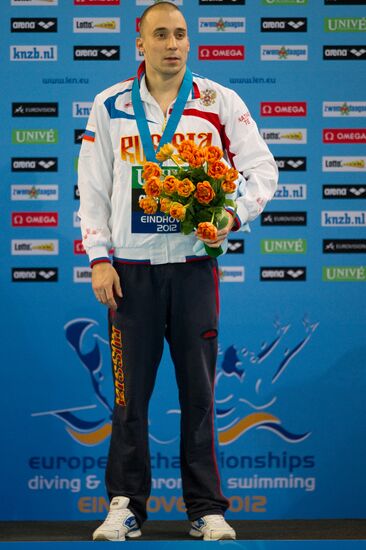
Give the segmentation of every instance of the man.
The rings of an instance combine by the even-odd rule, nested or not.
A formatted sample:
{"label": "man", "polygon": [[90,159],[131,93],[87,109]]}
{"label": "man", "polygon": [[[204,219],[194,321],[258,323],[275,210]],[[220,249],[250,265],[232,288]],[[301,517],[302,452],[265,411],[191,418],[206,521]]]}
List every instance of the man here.
{"label": "man", "polygon": [[[237,211],[230,212],[228,225],[218,232],[217,240],[204,242],[215,248],[224,242],[230,232],[258,216],[277,187],[277,167],[246,107],[236,93],[210,80],[192,75],[186,65],[189,48],[186,22],[178,8],[166,1],[147,8],[142,16],[137,46],[145,58],[136,78],[119,83],[96,96],[85,134],[79,160],[80,215],[84,246],[90,258],[92,269],[92,287],[98,301],[109,307],[109,328],[116,395],[106,476],[106,485],[111,504],[107,519],[93,534],[94,540],[124,540],[142,535],[140,529],[146,518],[146,503],[152,487],[148,441],[148,407],[163,349],[164,339],[168,342],[176,373],[181,411],[181,436],[180,451],[183,494],[191,526],[190,535],[208,540],[235,539],[235,532],[223,519],[229,503],[222,494],[214,447],[214,384],[217,353],[218,297],[218,273],[216,260],[205,256],[195,256],[193,250],[198,238],[195,234],[185,236],[178,231],[160,234],[155,224],[149,234],[136,217],[134,186],[138,166],[143,164],[144,155],[151,161],[157,146],[169,141],[178,144],[185,139],[193,139],[197,144],[214,145],[224,148],[227,161],[242,174]],[[108,256],[111,245],[114,249],[113,266]]]}

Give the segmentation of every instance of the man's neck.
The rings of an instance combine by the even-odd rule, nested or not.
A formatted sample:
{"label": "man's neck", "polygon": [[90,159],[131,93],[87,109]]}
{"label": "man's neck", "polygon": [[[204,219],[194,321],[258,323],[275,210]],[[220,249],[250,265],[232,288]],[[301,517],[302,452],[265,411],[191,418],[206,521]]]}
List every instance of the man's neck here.
{"label": "man's neck", "polygon": [[158,103],[165,114],[168,107],[177,96],[184,77],[186,68],[184,67],[180,72],[174,75],[163,75],[147,68],[146,69],[146,84],[150,93]]}

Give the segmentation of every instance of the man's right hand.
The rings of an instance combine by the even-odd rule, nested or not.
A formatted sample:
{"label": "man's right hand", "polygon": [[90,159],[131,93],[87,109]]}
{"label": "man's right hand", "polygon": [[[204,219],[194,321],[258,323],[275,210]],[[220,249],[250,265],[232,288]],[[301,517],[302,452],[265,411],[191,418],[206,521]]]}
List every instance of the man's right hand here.
{"label": "man's right hand", "polygon": [[120,297],[122,297],[122,292],[119,277],[117,272],[111,264],[106,262],[100,263],[93,266],[92,271],[92,287],[95,295],[98,301],[103,304],[114,310],[117,310],[117,304],[114,297],[114,292]]}

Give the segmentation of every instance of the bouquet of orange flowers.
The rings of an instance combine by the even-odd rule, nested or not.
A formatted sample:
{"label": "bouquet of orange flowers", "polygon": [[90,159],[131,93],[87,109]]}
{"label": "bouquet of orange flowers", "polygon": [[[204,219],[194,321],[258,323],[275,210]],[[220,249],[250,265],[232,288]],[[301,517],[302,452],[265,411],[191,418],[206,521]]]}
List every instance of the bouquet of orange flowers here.
{"label": "bouquet of orange flowers", "polygon": [[[155,162],[146,162],[143,167],[142,178],[144,182],[143,188],[146,194],[139,199],[139,205],[146,214],[155,214],[159,208],[162,212],[181,222],[181,230],[184,234],[188,234],[197,229],[197,236],[211,240],[216,240],[218,231],[226,226],[228,219],[226,207],[236,210],[236,202],[227,197],[236,191],[236,181],[239,172],[222,161],[223,153],[219,147],[213,146],[199,147],[191,140],[184,140],[177,148],[177,154],[174,146],[170,143],[164,145],[156,155],[157,160],[163,162],[170,159],[177,165],[173,169],[174,175],[164,175],[162,168]],[[218,256],[222,250],[209,247],[205,245],[206,251],[210,256]]]}

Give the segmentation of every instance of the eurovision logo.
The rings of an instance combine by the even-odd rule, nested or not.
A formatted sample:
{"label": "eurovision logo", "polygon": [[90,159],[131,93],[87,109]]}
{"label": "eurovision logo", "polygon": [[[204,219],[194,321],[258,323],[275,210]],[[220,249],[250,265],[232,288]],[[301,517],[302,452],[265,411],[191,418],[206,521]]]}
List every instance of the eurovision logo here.
{"label": "eurovision logo", "polygon": [[33,185],[29,184],[15,184],[11,186],[11,195],[10,197],[12,201],[24,201],[29,200],[33,201],[46,200],[58,200],[59,196],[58,185],[49,185],[43,184],[39,185],[37,184]]}
{"label": "eurovision logo", "polygon": [[337,185],[323,185],[323,199],[366,199],[366,185],[352,184],[339,184]]}
{"label": "eurovision logo", "polygon": [[323,117],[366,117],[366,102],[352,101],[341,101],[339,102],[323,102]]}
{"label": "eurovision logo", "polygon": [[93,18],[73,18],[73,33],[120,33],[120,17],[110,18],[99,17]]}
{"label": "eurovision logo", "polygon": [[260,280],[267,282],[302,282],[306,281],[306,267],[301,266],[291,267],[274,267],[260,267]]}
{"label": "eurovision logo", "polygon": [[38,32],[57,32],[57,18],[11,18],[11,26],[10,28],[11,32]]}
{"label": "eurovision logo", "polygon": [[85,129],[75,129],[74,132],[74,143],[77,144],[81,144],[82,142],[83,137],[85,133]]}
{"label": "eurovision logo", "polygon": [[215,46],[208,45],[204,46],[199,46],[198,51],[198,56],[199,60],[239,60],[244,60],[245,56],[245,51],[243,45],[223,45]]}
{"label": "eurovision logo", "polygon": [[306,61],[308,58],[308,45],[262,45],[260,48],[260,59],[263,61]]}
{"label": "eurovision logo", "polygon": [[115,61],[120,60],[120,46],[114,46],[109,45],[105,46],[97,45],[99,46],[74,46],[73,50],[74,52],[73,57],[74,61]]}
{"label": "eurovision logo", "polygon": [[58,117],[58,103],[36,102],[32,102],[28,103],[12,103],[12,117]]}
{"label": "eurovision logo", "polygon": [[323,239],[323,253],[330,254],[335,254],[339,253],[343,254],[356,253],[366,253],[366,239]]}
{"label": "eurovision logo", "polygon": [[201,17],[198,21],[198,29],[200,33],[214,33],[218,32],[235,33],[244,33],[246,30],[246,19],[243,17],[224,17],[226,18],[209,17],[205,18]]}
{"label": "eurovision logo", "polygon": [[291,18],[287,17],[279,18],[265,18],[261,18],[261,32],[307,32],[307,18],[303,17],[299,18]]}
{"label": "eurovision logo", "polygon": [[366,172],[366,156],[358,156],[322,156],[322,171],[325,172]]}
{"label": "eurovision logo", "polygon": [[261,214],[261,226],[284,226],[288,225],[295,226],[307,226],[307,213],[303,211],[299,212],[269,211],[271,212],[265,212]]}
{"label": "eurovision logo", "polygon": [[361,61],[366,59],[366,45],[327,45],[323,47],[323,60],[330,61],[334,60],[347,61]]}
{"label": "eurovision logo", "polygon": [[307,115],[307,102],[261,102],[260,107],[260,115],[263,117],[289,117],[287,116],[296,117],[301,117]]}
{"label": "eurovision logo", "polygon": [[10,61],[31,62],[48,62],[57,61],[57,57],[58,51],[56,45],[10,45]]}
{"label": "eurovision logo", "polygon": [[58,159],[54,157],[13,157],[11,160],[11,170],[15,172],[58,172]]}
{"label": "eurovision logo", "polygon": [[12,282],[58,282],[58,268],[54,267],[38,267],[22,268],[12,268]]}
{"label": "eurovision logo", "polygon": [[323,139],[323,143],[345,144],[347,143],[354,144],[359,143],[361,144],[366,143],[366,128],[328,128],[323,130],[322,135]]}
{"label": "eurovision logo", "polygon": [[280,183],[277,188],[272,200],[307,200],[307,188],[306,184],[293,184],[289,183],[283,184]]}
{"label": "eurovision logo", "polygon": [[274,144],[278,143],[283,144],[307,144],[307,130],[304,128],[264,128],[260,130],[261,134],[266,143],[270,144]]}

